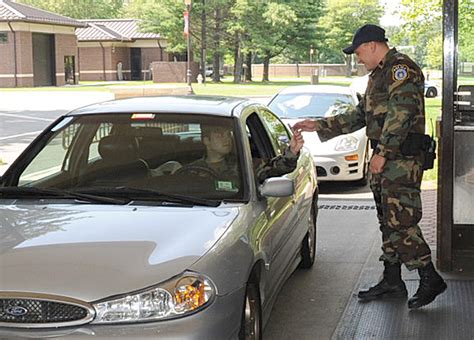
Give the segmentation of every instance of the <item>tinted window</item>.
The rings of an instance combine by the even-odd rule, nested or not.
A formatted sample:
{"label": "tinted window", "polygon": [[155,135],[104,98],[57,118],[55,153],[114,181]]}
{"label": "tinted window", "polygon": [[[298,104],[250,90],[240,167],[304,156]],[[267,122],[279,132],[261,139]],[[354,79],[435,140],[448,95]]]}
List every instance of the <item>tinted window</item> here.
{"label": "tinted window", "polygon": [[316,117],[323,117],[335,115],[339,113],[344,109],[350,107],[354,107],[354,101],[350,95],[333,93],[294,93],[290,94],[281,94],[275,97],[273,101],[269,105],[270,109],[281,118],[293,118]]}

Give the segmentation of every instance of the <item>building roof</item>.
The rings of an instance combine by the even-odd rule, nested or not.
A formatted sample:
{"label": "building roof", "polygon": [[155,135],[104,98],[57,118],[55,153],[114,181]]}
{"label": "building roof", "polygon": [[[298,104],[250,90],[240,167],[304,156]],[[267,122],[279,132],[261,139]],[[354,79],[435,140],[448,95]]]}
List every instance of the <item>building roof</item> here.
{"label": "building roof", "polygon": [[75,31],[79,41],[131,41],[139,39],[156,39],[160,38],[160,35],[155,33],[146,33],[140,31],[139,20],[135,19],[93,19],[89,20],[80,20],[84,23],[88,23],[88,26],[84,28],[80,28]]}
{"label": "building roof", "polygon": [[30,22],[77,27],[84,27],[87,25],[80,21],[67,17],[19,3],[8,0],[0,0],[0,21],[15,21]]}

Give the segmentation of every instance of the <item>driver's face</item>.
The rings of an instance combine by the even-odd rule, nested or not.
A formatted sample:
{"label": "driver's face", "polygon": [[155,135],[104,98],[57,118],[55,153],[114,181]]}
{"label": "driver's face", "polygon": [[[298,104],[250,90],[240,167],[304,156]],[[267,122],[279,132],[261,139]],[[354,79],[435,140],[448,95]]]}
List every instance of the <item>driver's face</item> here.
{"label": "driver's face", "polygon": [[208,149],[223,156],[228,154],[231,152],[233,143],[232,138],[232,132],[227,129],[220,129],[210,133],[208,147]]}

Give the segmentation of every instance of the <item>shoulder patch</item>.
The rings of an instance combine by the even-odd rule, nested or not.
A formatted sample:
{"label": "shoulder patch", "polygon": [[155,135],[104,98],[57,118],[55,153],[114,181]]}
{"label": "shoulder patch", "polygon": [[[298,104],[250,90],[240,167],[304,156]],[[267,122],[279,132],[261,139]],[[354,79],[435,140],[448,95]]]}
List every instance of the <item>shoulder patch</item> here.
{"label": "shoulder patch", "polygon": [[394,81],[400,81],[405,80],[408,76],[408,66],[404,64],[399,64],[392,67],[392,77]]}

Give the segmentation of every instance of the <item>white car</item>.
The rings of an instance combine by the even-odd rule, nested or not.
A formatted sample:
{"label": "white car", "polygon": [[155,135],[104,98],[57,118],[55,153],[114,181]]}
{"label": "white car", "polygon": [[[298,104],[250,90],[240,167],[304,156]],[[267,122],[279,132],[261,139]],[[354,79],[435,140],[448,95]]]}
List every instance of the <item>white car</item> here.
{"label": "white car", "polygon": [[[315,163],[319,181],[355,181],[364,186],[367,182],[369,154],[368,139],[366,135],[366,129],[364,128],[352,133],[339,136],[322,143],[316,133],[304,133],[305,145],[309,148]],[[334,115],[341,112],[347,107],[354,107],[358,102],[357,94],[349,88],[340,86],[305,85],[285,88],[273,97],[268,104],[271,110],[285,122],[291,126],[298,121],[308,118],[319,118]]]}

